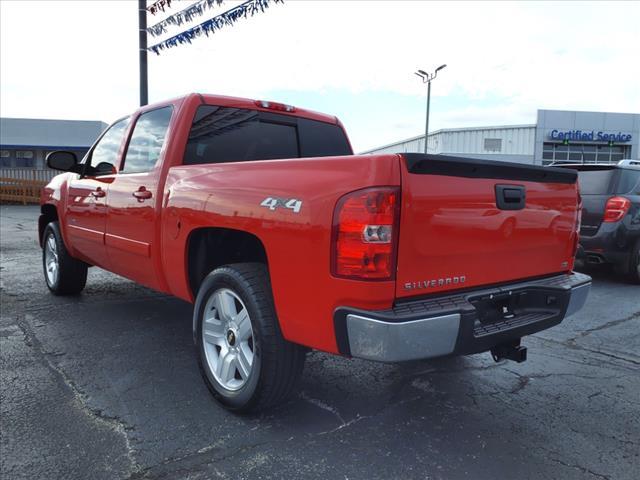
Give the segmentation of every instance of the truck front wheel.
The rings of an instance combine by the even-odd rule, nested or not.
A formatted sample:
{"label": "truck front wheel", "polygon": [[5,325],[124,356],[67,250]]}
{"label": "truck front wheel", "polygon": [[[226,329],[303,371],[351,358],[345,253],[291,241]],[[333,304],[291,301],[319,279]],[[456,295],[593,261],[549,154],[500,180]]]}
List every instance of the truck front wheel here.
{"label": "truck front wheel", "polygon": [[202,282],[196,299],[194,311],[194,336],[200,369],[206,383],[215,398],[228,409],[239,412],[259,411],[280,403],[291,393],[302,371],[305,359],[305,348],[286,341],[282,336],[275,311],[267,268],[261,263],[243,263],[220,267],[209,274]]}
{"label": "truck front wheel", "polygon": [[47,225],[43,234],[43,269],[46,283],[50,291],[55,295],[71,295],[80,293],[86,285],[88,265],[85,263],[70,256],[67,250],[63,240],[58,222],[52,222]]}

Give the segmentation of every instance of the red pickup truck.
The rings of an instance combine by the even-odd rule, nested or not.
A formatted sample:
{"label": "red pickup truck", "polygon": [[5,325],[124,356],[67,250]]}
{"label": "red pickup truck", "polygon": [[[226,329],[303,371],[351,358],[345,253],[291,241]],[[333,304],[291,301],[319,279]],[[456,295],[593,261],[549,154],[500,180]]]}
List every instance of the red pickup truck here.
{"label": "red pickup truck", "polygon": [[388,362],[491,351],[495,359],[525,360],[527,354],[520,337],[554,326],[583,306],[590,287],[590,277],[572,272],[578,241],[580,203],[575,170],[419,154],[354,155],[341,123],[334,117],[277,103],[209,95],[193,94],[142,108],[110,125],[80,162],[71,152],[51,152],[47,160],[49,167],[67,172],[56,177],[43,189],[39,225],[45,280],[53,295],[78,294],[85,286],[88,266],[98,266],[149,287],[194,303],[193,333],[203,377],[213,394],[228,408],[238,411],[256,410],[276,404],[291,392],[310,348],[341,355]]}

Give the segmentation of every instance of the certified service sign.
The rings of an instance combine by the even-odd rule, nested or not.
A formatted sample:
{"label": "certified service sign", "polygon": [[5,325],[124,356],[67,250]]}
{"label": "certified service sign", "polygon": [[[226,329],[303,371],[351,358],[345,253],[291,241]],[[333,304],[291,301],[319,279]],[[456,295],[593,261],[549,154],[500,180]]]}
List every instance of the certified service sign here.
{"label": "certified service sign", "polygon": [[627,133],[620,132],[616,133],[607,133],[600,131],[591,131],[573,130],[563,131],[555,129],[548,134],[550,139],[564,141],[562,140],[585,141],[608,142],[618,142],[623,143],[632,141],[632,135]]}

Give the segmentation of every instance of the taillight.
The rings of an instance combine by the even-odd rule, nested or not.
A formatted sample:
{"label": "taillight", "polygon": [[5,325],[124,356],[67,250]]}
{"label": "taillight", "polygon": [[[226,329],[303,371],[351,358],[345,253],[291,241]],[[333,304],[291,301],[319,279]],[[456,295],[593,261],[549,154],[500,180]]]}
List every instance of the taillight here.
{"label": "taillight", "polygon": [[572,250],[573,252],[572,256],[575,258],[578,252],[580,235],[581,226],[582,208],[583,210],[582,198],[580,194],[579,186],[577,185],[577,201],[576,216],[573,246]]}
{"label": "taillight", "polygon": [[631,205],[630,200],[624,197],[613,197],[607,200],[604,215],[603,222],[616,222],[622,219],[627,213]]}
{"label": "taillight", "polygon": [[389,280],[394,278],[395,272],[399,214],[399,187],[373,187],[353,192],[342,197],[338,202],[334,211],[332,245],[332,273],[336,276],[368,280]]}

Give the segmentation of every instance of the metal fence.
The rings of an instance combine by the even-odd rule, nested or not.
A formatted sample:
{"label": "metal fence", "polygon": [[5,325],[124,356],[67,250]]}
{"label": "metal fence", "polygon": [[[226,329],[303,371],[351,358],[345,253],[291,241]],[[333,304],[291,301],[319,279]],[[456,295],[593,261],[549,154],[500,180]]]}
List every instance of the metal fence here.
{"label": "metal fence", "polygon": [[26,169],[4,168],[0,170],[0,203],[20,203],[24,205],[29,204],[35,204],[39,203],[41,190],[58,172],[48,169]]}
{"label": "metal fence", "polygon": [[0,168],[0,177],[23,180],[36,180],[48,183],[52,178],[60,173],[60,172],[50,169],[17,168]]}

